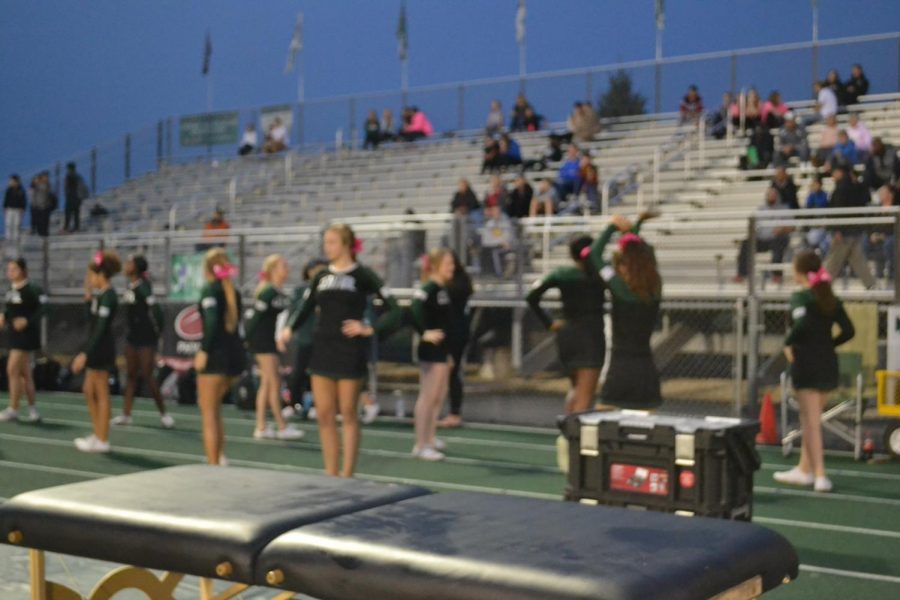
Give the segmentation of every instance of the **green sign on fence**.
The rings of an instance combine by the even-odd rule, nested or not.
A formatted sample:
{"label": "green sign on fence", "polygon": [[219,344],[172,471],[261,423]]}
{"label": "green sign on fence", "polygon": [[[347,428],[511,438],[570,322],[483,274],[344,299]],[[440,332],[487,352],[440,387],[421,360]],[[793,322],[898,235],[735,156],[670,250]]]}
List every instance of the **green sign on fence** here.
{"label": "green sign on fence", "polygon": [[179,139],[181,147],[189,147],[208,146],[224,144],[236,144],[238,140],[238,121],[239,115],[237,111],[224,112],[187,116],[180,118],[179,133]]}
{"label": "green sign on fence", "polygon": [[172,255],[170,272],[169,295],[169,300],[195,301],[199,300],[201,291],[205,283],[203,268],[204,253],[178,254]]}

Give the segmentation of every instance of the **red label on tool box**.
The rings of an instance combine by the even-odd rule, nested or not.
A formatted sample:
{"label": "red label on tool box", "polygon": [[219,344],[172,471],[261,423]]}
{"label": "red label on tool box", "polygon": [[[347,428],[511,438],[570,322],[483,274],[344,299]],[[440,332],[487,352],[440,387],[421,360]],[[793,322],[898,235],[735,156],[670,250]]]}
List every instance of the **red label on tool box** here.
{"label": "red label on tool box", "polygon": [[610,468],[609,487],[613,490],[662,496],[666,496],[669,492],[668,479],[668,473],[666,469],[618,463],[611,463]]}

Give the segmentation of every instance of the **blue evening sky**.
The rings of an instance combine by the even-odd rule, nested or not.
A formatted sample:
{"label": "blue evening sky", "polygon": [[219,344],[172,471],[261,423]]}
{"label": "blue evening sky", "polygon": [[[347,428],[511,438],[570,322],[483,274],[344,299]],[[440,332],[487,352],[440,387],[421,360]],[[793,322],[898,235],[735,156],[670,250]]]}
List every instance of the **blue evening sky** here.
{"label": "blue evening sky", "polygon": [[[207,87],[200,73],[204,36],[211,31],[214,110],[295,102],[297,78],[282,73],[297,11],[305,12],[306,99],[399,88],[396,31],[400,0],[1,0],[0,61],[2,132],[0,140],[0,169],[20,172],[72,156],[98,143],[110,153],[126,132],[145,130],[138,138],[146,153],[155,142],[153,126],[159,118],[205,111]],[[411,87],[513,74],[519,69],[514,24],[516,0],[407,0],[410,55],[409,74]],[[529,72],[582,67],[654,57],[654,0],[527,0],[528,64]],[[809,40],[811,33],[810,0],[668,0],[663,51],[668,56]],[[820,0],[820,39],[892,31],[900,22],[900,3],[896,0]],[[790,99],[808,94],[811,66],[808,52],[739,60],[738,85],[757,85],[763,93],[780,87]],[[898,91],[898,45],[894,42],[822,50],[821,71],[836,65],[844,76],[856,60],[864,63],[876,92]],[[673,110],[686,83],[697,82],[708,104],[714,104],[730,81],[729,61],[681,65],[664,72],[663,109]],[[538,110],[553,119],[562,119],[571,101],[587,94],[584,77],[530,84],[529,93]],[[512,103],[515,84],[482,88],[468,95],[464,108],[467,127],[482,123],[488,98],[498,95],[507,107]],[[456,93],[431,93],[414,97],[441,129],[458,124]],[[350,120],[346,103],[311,108],[310,119],[321,122]],[[372,98],[358,103],[357,121],[366,109],[399,104],[399,99]],[[652,96],[653,70],[635,72],[635,83],[646,96]],[[604,87],[605,76],[594,77],[594,100]]]}

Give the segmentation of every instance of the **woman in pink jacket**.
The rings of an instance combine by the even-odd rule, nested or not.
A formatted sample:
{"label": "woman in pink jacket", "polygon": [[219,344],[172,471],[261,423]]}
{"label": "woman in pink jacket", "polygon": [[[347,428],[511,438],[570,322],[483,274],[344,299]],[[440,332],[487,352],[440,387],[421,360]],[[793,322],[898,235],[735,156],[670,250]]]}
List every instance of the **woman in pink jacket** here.
{"label": "woman in pink jacket", "polygon": [[432,136],[434,132],[433,126],[428,119],[425,114],[416,107],[409,107],[404,110],[403,116],[404,124],[399,137],[405,141],[412,141],[423,138]]}

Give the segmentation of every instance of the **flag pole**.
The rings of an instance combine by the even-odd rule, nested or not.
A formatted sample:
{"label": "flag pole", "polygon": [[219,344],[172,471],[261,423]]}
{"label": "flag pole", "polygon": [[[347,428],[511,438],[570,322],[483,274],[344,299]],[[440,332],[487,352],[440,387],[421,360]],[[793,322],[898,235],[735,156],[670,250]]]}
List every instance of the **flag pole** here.
{"label": "flag pole", "polygon": [[401,86],[402,102],[401,102],[404,107],[407,105],[408,87],[408,58],[401,59]]}
{"label": "flag pole", "polygon": [[520,92],[524,93],[525,89],[526,65],[526,45],[524,41],[519,44],[519,64],[520,86]]}
{"label": "flag pole", "polygon": [[297,91],[299,104],[303,104],[305,100],[305,76],[304,53],[301,49],[298,54],[299,61],[298,72],[298,86]]}

